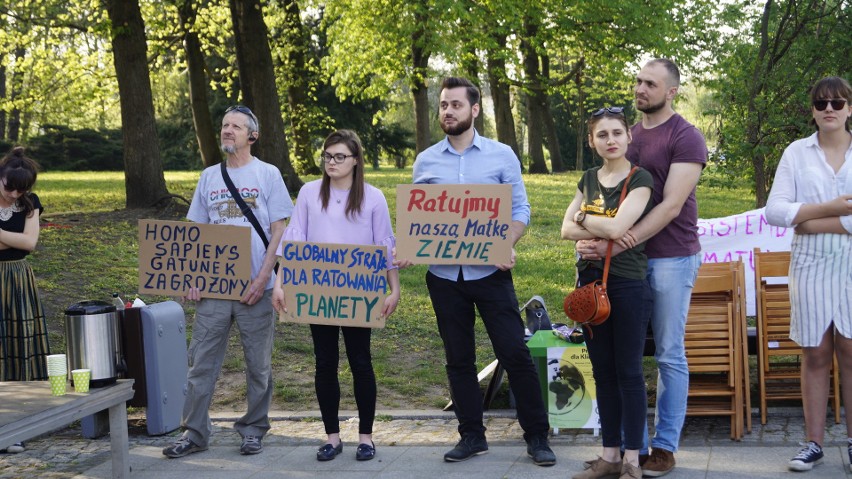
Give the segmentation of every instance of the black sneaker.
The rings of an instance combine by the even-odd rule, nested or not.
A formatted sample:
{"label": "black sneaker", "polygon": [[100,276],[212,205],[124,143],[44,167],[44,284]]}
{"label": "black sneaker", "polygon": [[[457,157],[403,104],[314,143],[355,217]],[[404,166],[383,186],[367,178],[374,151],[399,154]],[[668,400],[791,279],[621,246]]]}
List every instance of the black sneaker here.
{"label": "black sneaker", "polygon": [[802,447],[795,457],[788,463],[788,468],[793,471],[809,471],[816,465],[821,463],[823,458],[823,451],[820,445],[813,441],[809,441],[805,443],[799,443]]}
{"label": "black sneaker", "polygon": [[245,455],[252,455],[260,453],[263,451],[262,438],[258,436],[248,435],[244,436],[242,444],[240,448],[240,454]]}
{"label": "black sneaker", "polygon": [[850,438],[846,441],[848,441],[847,451],[850,462],[850,472],[852,472],[852,438]]}
{"label": "black sneaker", "polygon": [[454,448],[444,455],[444,460],[448,462],[459,462],[467,460],[476,455],[485,454],[488,450],[488,446],[485,438],[471,434],[465,434]]}
{"label": "black sneaker", "polygon": [[195,443],[185,435],[179,438],[175,443],[170,446],[163,449],[163,454],[170,458],[179,458],[190,454],[207,450],[208,446],[200,446]]}
{"label": "black sneaker", "polygon": [[527,455],[532,459],[534,464],[540,466],[552,466],[556,464],[556,457],[555,455],[549,446],[546,436],[531,436],[527,443]]}

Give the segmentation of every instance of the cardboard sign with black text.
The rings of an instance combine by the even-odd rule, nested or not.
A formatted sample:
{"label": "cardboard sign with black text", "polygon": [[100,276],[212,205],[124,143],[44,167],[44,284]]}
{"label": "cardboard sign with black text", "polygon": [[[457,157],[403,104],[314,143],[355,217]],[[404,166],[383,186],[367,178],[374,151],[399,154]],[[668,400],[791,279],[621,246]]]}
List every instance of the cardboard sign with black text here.
{"label": "cardboard sign with black text", "polygon": [[285,297],[287,312],[280,315],[280,321],[357,327],[384,328],[385,318],[381,316],[384,299],[389,291],[386,272],[389,264],[387,248],[383,246],[338,244],[284,241],[282,245],[281,258],[279,263]]}
{"label": "cardboard sign with black text", "polygon": [[154,220],[139,220],[139,293],[185,296],[191,288],[196,287],[201,291],[201,297],[238,300],[243,297],[251,283],[251,228],[238,226],[205,224],[189,222]]}
{"label": "cardboard sign with black text", "polygon": [[406,259],[418,264],[494,265],[510,262],[512,244],[509,235],[512,218],[512,195],[511,184],[413,184],[397,186],[396,247],[396,259]]}

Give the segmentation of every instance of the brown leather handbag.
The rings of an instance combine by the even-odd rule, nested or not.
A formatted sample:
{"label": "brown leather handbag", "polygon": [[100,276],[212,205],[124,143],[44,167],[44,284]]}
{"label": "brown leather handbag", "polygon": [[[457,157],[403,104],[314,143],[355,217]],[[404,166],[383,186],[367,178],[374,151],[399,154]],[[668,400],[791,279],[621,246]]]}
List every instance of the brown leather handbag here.
{"label": "brown leather handbag", "polygon": [[[597,280],[576,289],[567,295],[564,300],[563,306],[565,314],[572,320],[579,324],[587,327],[600,325],[608,319],[611,309],[606,286],[610,264],[613,241],[609,240],[607,248],[602,280]],[[619,201],[619,205],[626,197],[629,180],[637,168],[633,167],[625,180]]]}

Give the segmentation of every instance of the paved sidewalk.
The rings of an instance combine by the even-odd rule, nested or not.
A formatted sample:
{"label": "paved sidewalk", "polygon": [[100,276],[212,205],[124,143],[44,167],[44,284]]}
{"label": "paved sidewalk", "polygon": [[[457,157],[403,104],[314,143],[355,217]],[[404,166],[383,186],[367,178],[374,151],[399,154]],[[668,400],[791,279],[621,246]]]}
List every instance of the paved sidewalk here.
{"label": "paved sidewalk", "polygon": [[[584,461],[594,458],[600,452],[599,439],[586,430],[562,430],[550,440],[559,461],[555,467],[536,467],[526,455],[521,430],[514,418],[514,411],[490,411],[487,418],[489,453],[462,463],[445,463],[441,457],[458,440],[453,413],[396,410],[379,412],[373,434],[378,456],[373,461],[357,462],[354,458],[357,436],[357,418],[342,423],[344,453],[333,461],[322,463],[315,460],[315,452],[325,436],[316,412],[293,413],[273,412],[273,428],[264,441],[264,453],[254,456],[239,456],[240,436],[230,427],[238,414],[218,413],[214,419],[214,431],[208,451],[177,459],[166,459],[160,451],[172,441],[178,433],[156,437],[146,436],[143,421],[131,419],[130,442],[131,477],[165,479],[210,478],[214,479],[263,478],[440,478],[444,479],[565,478],[581,470]],[[753,431],[737,443],[729,439],[729,422],[723,418],[688,418],[677,458],[678,467],[666,477],[674,479],[699,478],[753,478],[808,477],[786,471],[787,461],[794,455],[803,436],[801,410],[773,410],[768,425],[761,427],[756,417]],[[23,478],[108,478],[111,472],[108,437],[90,441],[81,437],[78,426],[30,441],[24,454],[0,454],[0,479]],[[808,475],[819,479],[851,478],[846,450],[846,426],[828,422],[824,462]]]}

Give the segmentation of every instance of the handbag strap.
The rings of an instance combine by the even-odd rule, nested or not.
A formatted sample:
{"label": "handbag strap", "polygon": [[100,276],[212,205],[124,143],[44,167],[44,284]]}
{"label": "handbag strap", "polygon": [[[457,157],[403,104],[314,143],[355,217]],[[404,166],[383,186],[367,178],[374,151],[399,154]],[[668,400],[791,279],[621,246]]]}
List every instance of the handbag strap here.
{"label": "handbag strap", "polygon": [[[242,213],[255,229],[267,250],[269,246],[269,241],[258,220],[251,209],[241,197],[227,171],[226,161],[222,161],[220,164],[222,177],[232,197],[240,209]],[[277,276],[278,270],[278,265],[276,261],[274,268],[274,272]]]}
{"label": "handbag strap", "polygon": [[[612,254],[613,240],[609,240],[608,243],[604,267],[602,283],[606,286],[608,275]],[[628,189],[628,184],[631,177],[638,167],[634,166],[630,171],[625,179],[618,204],[620,205],[626,197]]]}

